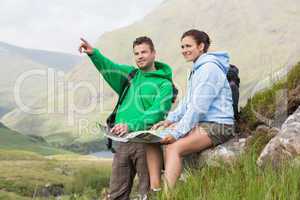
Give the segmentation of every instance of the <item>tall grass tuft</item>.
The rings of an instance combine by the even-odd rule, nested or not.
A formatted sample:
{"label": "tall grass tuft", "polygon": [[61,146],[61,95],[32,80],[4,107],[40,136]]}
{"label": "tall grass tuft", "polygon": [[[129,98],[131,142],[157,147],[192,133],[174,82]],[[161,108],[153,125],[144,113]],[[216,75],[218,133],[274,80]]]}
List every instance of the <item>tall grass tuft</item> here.
{"label": "tall grass tuft", "polygon": [[88,196],[91,199],[98,198],[101,193],[102,189],[108,187],[109,179],[111,173],[109,168],[106,169],[102,168],[98,168],[92,167],[94,168],[84,168],[80,170],[75,174],[72,182],[67,190],[70,190],[70,193],[80,195],[78,196],[84,197]]}

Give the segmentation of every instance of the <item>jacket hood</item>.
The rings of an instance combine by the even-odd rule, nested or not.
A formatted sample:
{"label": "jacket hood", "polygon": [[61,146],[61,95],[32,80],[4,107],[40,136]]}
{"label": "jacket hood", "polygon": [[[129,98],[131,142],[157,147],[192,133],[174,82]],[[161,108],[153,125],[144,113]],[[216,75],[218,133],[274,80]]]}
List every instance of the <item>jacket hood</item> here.
{"label": "jacket hood", "polygon": [[220,52],[212,52],[206,53],[200,56],[196,61],[193,66],[193,70],[196,70],[204,64],[207,63],[211,62],[216,64],[226,75],[229,68],[229,57],[228,53],[223,51],[218,51]]}
{"label": "jacket hood", "polygon": [[155,61],[155,66],[156,70],[154,71],[148,72],[144,72],[142,73],[146,76],[149,76],[158,77],[170,80],[171,82],[172,80],[172,70],[170,66],[166,64],[161,62]]}

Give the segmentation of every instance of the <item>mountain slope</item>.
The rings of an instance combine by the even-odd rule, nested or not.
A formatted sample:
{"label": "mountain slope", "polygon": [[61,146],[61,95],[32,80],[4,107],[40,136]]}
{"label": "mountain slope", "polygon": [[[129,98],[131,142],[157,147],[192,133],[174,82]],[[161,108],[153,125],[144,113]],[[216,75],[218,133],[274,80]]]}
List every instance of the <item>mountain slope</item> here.
{"label": "mountain slope", "polygon": [[[62,53],[51,52],[40,50],[36,50],[23,48],[7,44],[7,43],[0,42],[0,66],[1,64],[0,73],[1,78],[0,81],[0,116],[12,109],[16,107],[14,88],[18,79],[24,78],[20,85],[20,93],[21,99],[25,101],[23,102],[27,105],[33,101],[42,91],[47,91],[47,78],[48,68],[51,67],[55,71],[67,71],[71,69],[71,67],[79,63],[80,61],[80,57]],[[35,75],[32,70],[37,70]],[[37,73],[43,74],[39,76]]]}
{"label": "mountain slope", "polygon": [[[246,0],[241,2],[234,0],[227,1],[207,0],[167,0],[143,19],[131,25],[105,34],[100,37],[96,45],[106,56],[120,63],[132,63],[132,40],[141,35],[147,35],[153,38],[158,54],[158,59],[170,64],[173,68],[175,73],[175,82],[179,87],[181,94],[185,91],[186,78],[191,65],[186,63],[180,54],[180,37],[183,32],[189,29],[194,28],[205,30],[210,36],[212,40],[211,50],[225,50],[230,52],[231,62],[240,68],[242,102],[257,91],[257,86],[264,87],[279,77],[273,75],[275,74],[283,76],[289,68],[297,61],[300,55],[299,34],[300,36],[300,2],[292,0],[283,1],[279,0],[267,0],[262,2],[257,0]],[[103,121],[111,109],[116,96],[99,77],[99,74],[87,59],[85,62],[75,67],[68,76],[68,81],[72,83],[85,82],[93,86],[96,92],[89,90],[82,90],[77,92],[64,90],[60,95],[65,96],[73,95],[73,101],[67,103],[62,100],[54,100],[55,104],[66,109],[64,113],[55,113],[39,115],[31,115],[15,110],[1,119],[8,126],[25,133],[33,132],[40,135],[49,135],[67,132],[75,138],[90,135],[95,132],[93,128],[95,121]],[[92,108],[84,112],[78,112],[71,106],[73,102],[77,108]],[[30,128],[26,125],[29,120],[33,122]],[[39,102],[45,102],[46,98],[40,98]],[[47,106],[52,105],[53,101],[47,103]],[[262,79],[265,83],[258,85]],[[38,107],[43,104],[34,104]]]}
{"label": "mountain slope", "polygon": [[70,152],[59,149],[52,147],[46,143],[43,139],[35,137],[31,137],[23,135],[15,131],[13,131],[8,128],[1,123],[0,124],[0,149],[3,150],[17,150],[34,152],[43,155],[64,154],[70,154]]}
{"label": "mountain slope", "polygon": [[49,51],[34,49],[23,48],[3,42],[0,41],[0,50],[1,56],[8,55],[21,55],[25,58],[29,59],[37,63],[56,69],[66,71],[70,70],[74,65],[78,64],[81,60],[82,59],[78,56],[65,53]]}

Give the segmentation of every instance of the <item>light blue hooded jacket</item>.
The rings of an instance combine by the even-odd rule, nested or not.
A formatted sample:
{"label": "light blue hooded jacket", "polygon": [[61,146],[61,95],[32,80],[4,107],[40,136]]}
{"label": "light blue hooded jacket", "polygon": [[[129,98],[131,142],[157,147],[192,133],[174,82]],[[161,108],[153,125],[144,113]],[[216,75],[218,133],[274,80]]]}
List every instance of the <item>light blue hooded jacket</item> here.
{"label": "light blue hooded jacket", "polygon": [[177,124],[174,130],[168,129],[160,133],[162,137],[169,133],[177,139],[185,135],[200,122],[213,122],[221,124],[227,124],[231,125],[234,124],[234,117],[232,103],[232,96],[231,89],[227,80],[226,76],[229,66],[229,55],[225,52],[209,52],[201,55],[193,65],[192,71],[188,80],[186,97],[182,100],[174,111],[169,113],[167,120],[178,123]]}

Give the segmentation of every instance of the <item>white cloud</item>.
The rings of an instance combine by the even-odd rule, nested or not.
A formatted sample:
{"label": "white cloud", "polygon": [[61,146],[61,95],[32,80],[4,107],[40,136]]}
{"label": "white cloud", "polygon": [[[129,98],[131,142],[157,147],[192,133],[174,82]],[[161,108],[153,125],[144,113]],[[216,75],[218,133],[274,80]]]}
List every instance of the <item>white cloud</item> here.
{"label": "white cloud", "polygon": [[77,0],[75,1],[69,0],[0,0],[0,11],[1,15],[0,22],[0,40],[6,42],[30,48],[34,48],[68,52],[76,54],[77,48],[79,41],[79,37],[83,36],[93,42],[104,32],[118,27],[127,25],[143,17],[162,2],[163,0],[110,0]]}

